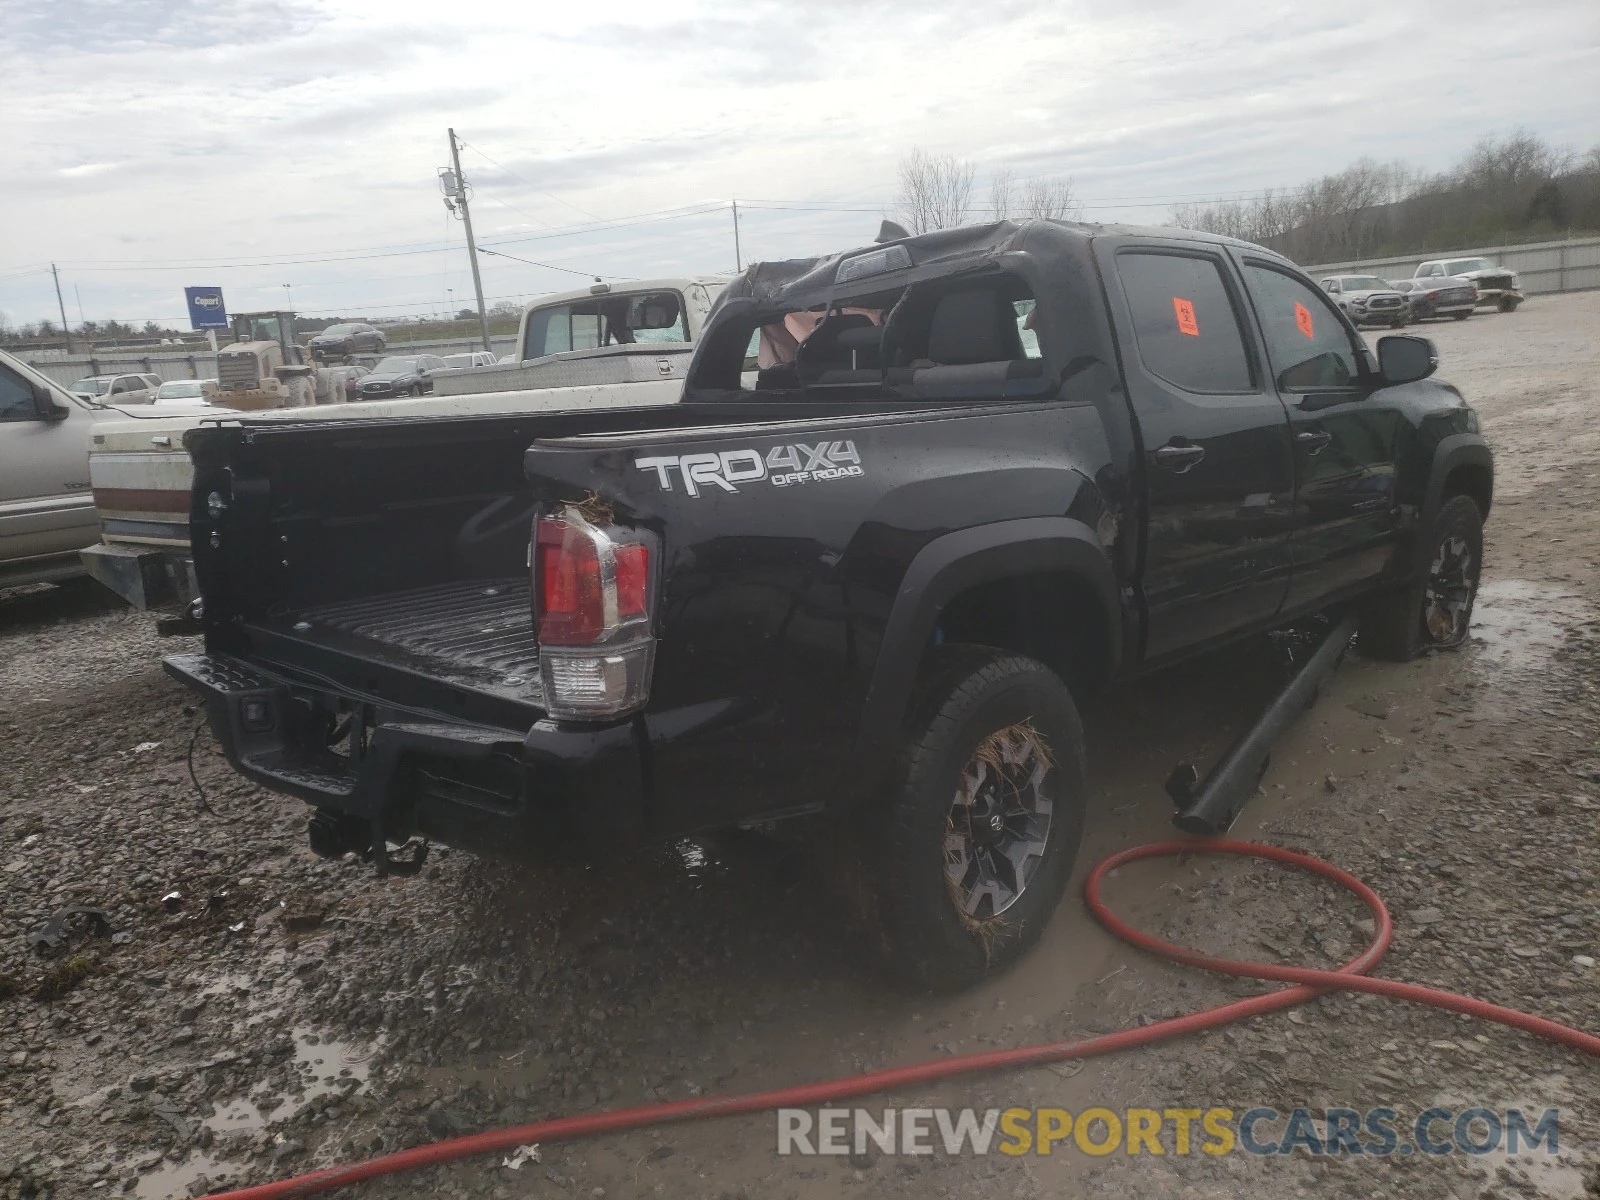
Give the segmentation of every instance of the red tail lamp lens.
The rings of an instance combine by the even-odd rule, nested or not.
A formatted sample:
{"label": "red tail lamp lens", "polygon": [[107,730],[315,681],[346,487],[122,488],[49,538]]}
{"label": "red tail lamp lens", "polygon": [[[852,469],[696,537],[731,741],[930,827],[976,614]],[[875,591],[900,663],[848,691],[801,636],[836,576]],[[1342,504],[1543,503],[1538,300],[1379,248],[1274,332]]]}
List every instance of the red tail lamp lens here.
{"label": "red tail lamp lens", "polygon": [[[536,613],[540,643],[550,645],[594,644],[613,631],[607,624],[607,586],[602,577],[599,549],[602,540],[590,528],[555,518],[540,519],[535,540]],[[648,547],[642,544],[629,543],[611,546],[615,571],[613,612],[618,623],[648,614]]]}
{"label": "red tail lamp lens", "polygon": [[585,643],[595,640],[604,629],[604,604],[597,549],[593,540],[583,531],[561,520],[540,519],[536,541],[536,571],[539,639],[542,643],[555,644]]}
{"label": "red tail lamp lens", "polygon": [[627,544],[615,546],[615,573],[617,592],[617,609],[619,618],[628,619],[645,615],[647,608],[648,550],[644,544]]}

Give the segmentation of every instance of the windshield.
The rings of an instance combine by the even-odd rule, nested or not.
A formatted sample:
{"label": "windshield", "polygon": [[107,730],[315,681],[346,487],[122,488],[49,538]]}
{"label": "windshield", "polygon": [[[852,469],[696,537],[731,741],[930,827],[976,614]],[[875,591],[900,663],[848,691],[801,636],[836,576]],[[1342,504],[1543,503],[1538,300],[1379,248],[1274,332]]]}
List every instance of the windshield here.
{"label": "windshield", "polygon": [[1365,291],[1390,290],[1386,281],[1376,277],[1368,276],[1364,277],[1342,277],[1341,282],[1342,290],[1347,292],[1354,291]]}
{"label": "windshield", "polygon": [[523,358],[536,358],[551,354],[623,344],[649,344],[688,341],[682,298],[677,291],[598,296],[590,299],[533,310],[528,316]]}
{"label": "windshield", "polygon": [[1452,260],[1445,263],[1444,268],[1448,275],[1456,275],[1470,271],[1493,270],[1495,266],[1487,260],[1482,258],[1470,258],[1472,259]]}
{"label": "windshield", "polygon": [[202,396],[202,388],[199,381],[175,381],[163,383],[156,392],[156,399],[198,398]]}
{"label": "windshield", "polygon": [[109,387],[110,380],[105,378],[89,377],[74,383],[69,390],[78,393],[97,395],[105,395]]}
{"label": "windshield", "polygon": [[327,327],[322,332],[321,336],[347,336],[357,331],[355,326],[351,324],[339,324]]}
{"label": "windshield", "polygon": [[406,357],[387,357],[379,361],[373,373],[388,374],[399,374],[414,373],[418,367],[418,359]]}

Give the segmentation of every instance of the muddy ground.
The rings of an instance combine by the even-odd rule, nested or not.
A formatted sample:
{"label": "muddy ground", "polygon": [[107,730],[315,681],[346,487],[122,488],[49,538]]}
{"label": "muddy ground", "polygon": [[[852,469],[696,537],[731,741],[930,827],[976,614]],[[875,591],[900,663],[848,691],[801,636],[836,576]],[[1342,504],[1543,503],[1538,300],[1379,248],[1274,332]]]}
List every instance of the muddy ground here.
{"label": "muddy ground", "polygon": [[[82,585],[0,596],[0,1198],[185,1195],[543,1116],[810,1080],[939,1055],[1106,1031],[1201,1007],[1257,989],[1144,959],[1097,929],[1072,890],[1036,953],[1007,976],[955,1000],[890,994],[858,963],[805,849],[758,839],[686,844],[589,868],[537,873],[440,851],[419,878],[377,881],[360,865],[319,861],[304,846],[302,805],[241,783],[201,735],[193,761],[213,813],[201,809],[185,761],[196,718],[158,658],[180,647]],[[1277,751],[1259,798],[1233,832],[1321,854],[1371,882],[1395,911],[1399,935],[1379,973],[1465,992],[1600,1030],[1600,922],[1600,613],[1599,293],[1533,299],[1518,313],[1427,326],[1497,449],[1499,478],[1473,640],[1463,651],[1397,667],[1353,656]],[[1120,1057],[963,1081],[865,1102],[870,1106],[1192,1108],[1394,1107],[1404,1120],[1429,1106],[1560,1109],[1559,1155],[1353,1158],[1171,1154],[1097,1157],[1063,1145],[1051,1155],[779,1158],[772,1116],[751,1116],[544,1148],[518,1171],[487,1157],[353,1190],[352,1195],[485,1197],[1179,1196],[1573,1197],[1600,1193],[1600,1070],[1574,1053],[1497,1026],[1372,998],[1340,997]],[[1209,763],[1282,680],[1281,648],[1264,639],[1107,697],[1088,713],[1096,801],[1079,871],[1112,849],[1169,835],[1162,780],[1178,759]],[[1111,894],[1146,929],[1240,957],[1331,964],[1353,955],[1367,937],[1359,904],[1319,883],[1246,861],[1168,860],[1125,869]],[[31,949],[27,935],[73,904],[103,908],[111,936],[73,925],[53,956]]]}

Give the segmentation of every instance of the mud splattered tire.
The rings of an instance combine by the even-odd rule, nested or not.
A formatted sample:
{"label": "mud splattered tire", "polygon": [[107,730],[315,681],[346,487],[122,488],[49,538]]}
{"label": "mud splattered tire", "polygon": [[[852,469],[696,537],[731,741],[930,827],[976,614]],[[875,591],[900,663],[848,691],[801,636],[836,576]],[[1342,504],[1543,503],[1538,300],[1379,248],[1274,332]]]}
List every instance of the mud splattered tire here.
{"label": "mud splattered tire", "polygon": [[892,977],[905,987],[940,993],[957,992],[1005,969],[1033,945],[1060,902],[1081,842],[1085,803],[1084,736],[1072,697],[1055,673],[1033,659],[979,646],[945,646],[934,652],[923,679],[889,795],[873,816],[864,840],[863,868],[876,951]]}
{"label": "mud splattered tire", "polygon": [[1482,516],[1474,500],[1460,494],[1445,501],[1425,537],[1425,569],[1418,579],[1370,599],[1362,609],[1358,645],[1364,655],[1392,661],[1407,661],[1429,650],[1456,648],[1465,641],[1478,585],[1483,555]]}

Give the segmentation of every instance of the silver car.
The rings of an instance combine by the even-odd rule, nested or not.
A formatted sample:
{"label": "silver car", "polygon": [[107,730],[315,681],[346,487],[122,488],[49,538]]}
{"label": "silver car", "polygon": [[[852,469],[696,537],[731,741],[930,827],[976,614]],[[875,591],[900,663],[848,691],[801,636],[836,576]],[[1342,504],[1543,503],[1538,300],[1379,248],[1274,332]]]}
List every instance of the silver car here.
{"label": "silver car", "polygon": [[205,398],[203,389],[206,382],[216,382],[196,379],[163,382],[156,390],[152,404],[162,406],[208,404]]}
{"label": "silver car", "polygon": [[155,374],[109,374],[86,377],[74,382],[69,389],[73,394],[91,401],[114,404],[150,402],[162,381]]}

